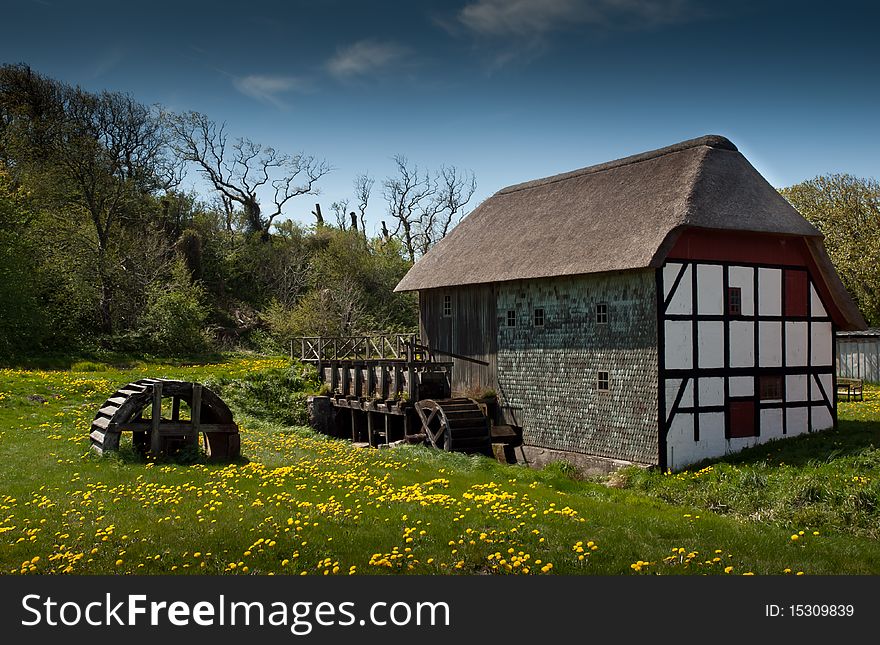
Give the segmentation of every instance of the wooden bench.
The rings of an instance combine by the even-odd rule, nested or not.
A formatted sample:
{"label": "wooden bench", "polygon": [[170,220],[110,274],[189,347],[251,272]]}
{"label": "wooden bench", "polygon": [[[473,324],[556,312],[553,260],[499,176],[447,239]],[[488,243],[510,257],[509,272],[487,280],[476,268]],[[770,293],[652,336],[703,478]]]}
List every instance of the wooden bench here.
{"label": "wooden bench", "polygon": [[836,388],[838,401],[844,397],[846,401],[856,400],[863,401],[863,380],[854,378],[838,378]]}

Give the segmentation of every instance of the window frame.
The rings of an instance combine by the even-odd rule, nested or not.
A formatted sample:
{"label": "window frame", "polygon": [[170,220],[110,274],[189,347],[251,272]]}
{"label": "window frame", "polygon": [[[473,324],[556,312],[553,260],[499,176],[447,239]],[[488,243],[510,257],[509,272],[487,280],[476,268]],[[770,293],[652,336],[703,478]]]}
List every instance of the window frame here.
{"label": "window frame", "polygon": [[[737,286],[728,286],[726,297],[726,307],[727,315],[732,316],[742,316],[742,288]],[[734,306],[734,294],[736,297],[736,302]]]}
{"label": "window frame", "polygon": [[608,303],[604,301],[600,302],[597,302],[595,306],[595,320],[596,324],[604,325],[608,324],[609,316],[608,307]]}
{"label": "window frame", "polygon": [[516,313],[515,309],[508,309],[506,313],[506,328],[516,328]]}
{"label": "window frame", "polygon": [[451,294],[444,294],[442,304],[442,317],[447,318],[452,318],[452,298]]}
{"label": "window frame", "polygon": [[611,385],[610,371],[603,369],[597,371],[596,380],[596,384],[597,392],[604,393],[610,392],[610,383]]}
{"label": "window frame", "polygon": [[[542,328],[545,326],[546,318],[546,313],[545,308],[541,307],[536,307],[533,311],[533,325],[536,327]],[[539,312],[540,314],[540,323],[539,320]]]}
{"label": "window frame", "polygon": [[771,374],[767,375],[762,375],[758,377],[758,401],[779,401],[784,400],[784,391],[783,376],[778,374]]}

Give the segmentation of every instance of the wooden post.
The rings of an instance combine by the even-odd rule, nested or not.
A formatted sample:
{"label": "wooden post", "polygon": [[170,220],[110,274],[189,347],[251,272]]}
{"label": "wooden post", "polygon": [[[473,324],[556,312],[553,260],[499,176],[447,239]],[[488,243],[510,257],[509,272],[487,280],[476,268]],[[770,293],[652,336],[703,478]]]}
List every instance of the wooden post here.
{"label": "wooden post", "polygon": [[355,397],[359,398],[363,396],[363,366],[356,363],[352,363],[355,374],[354,395]]}
{"label": "wooden post", "polygon": [[342,363],[341,367],[342,371],[342,392],[343,396],[348,396],[350,393],[350,370],[347,363]]}
{"label": "wooden post", "polygon": [[367,389],[366,396],[367,397],[372,400],[376,391],[375,377],[375,373],[374,366],[368,362],[366,366],[367,371],[366,388]]}
{"label": "wooden post", "polygon": [[369,411],[366,411],[367,421],[367,437],[369,445],[373,447],[373,413]]}
{"label": "wooden post", "polygon": [[415,371],[413,361],[414,360],[412,343],[407,345],[407,393],[410,402],[415,402],[416,396]]}
{"label": "wooden post", "polygon": [[159,428],[161,419],[162,397],[162,385],[161,381],[153,384],[152,410],[151,429],[150,452],[155,456],[159,455],[162,446],[161,439],[159,432]]}
{"label": "wooden post", "polygon": [[192,427],[191,432],[198,438],[200,430],[201,404],[201,400],[202,388],[201,384],[195,383],[193,384],[191,413],[191,421]]}
{"label": "wooden post", "polygon": [[172,410],[172,422],[179,422],[180,416],[180,398],[176,396],[173,397]]}
{"label": "wooden post", "polygon": [[331,365],[331,379],[330,383],[331,393],[335,393],[339,384],[339,367],[338,362],[332,360]]}
{"label": "wooden post", "polygon": [[382,363],[380,369],[380,395],[383,400],[387,400],[389,398],[388,389],[388,374],[387,365],[384,363]]}
{"label": "wooden post", "polygon": [[401,376],[401,371],[399,365],[395,363],[393,369],[393,377],[392,386],[393,388],[392,397],[396,397],[401,390],[400,380]]}
{"label": "wooden post", "polygon": [[388,444],[390,443],[390,424],[389,422],[391,414],[384,414],[385,438],[385,443]]}

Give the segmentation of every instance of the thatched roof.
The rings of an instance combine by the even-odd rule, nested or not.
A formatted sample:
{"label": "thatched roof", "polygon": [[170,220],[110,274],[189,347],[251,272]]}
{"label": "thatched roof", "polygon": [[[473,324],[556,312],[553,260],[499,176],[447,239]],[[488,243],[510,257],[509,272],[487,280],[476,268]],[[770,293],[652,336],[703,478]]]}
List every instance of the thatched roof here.
{"label": "thatched roof", "polygon": [[709,135],[649,152],[502,189],[482,203],[447,236],[417,262],[396,288],[400,291],[656,267],[661,266],[677,235],[685,228],[761,232],[806,237],[838,306],[851,326],[861,327],[865,324],[836,275],[821,245],[821,233],[810,224],[766,181],[727,138]]}

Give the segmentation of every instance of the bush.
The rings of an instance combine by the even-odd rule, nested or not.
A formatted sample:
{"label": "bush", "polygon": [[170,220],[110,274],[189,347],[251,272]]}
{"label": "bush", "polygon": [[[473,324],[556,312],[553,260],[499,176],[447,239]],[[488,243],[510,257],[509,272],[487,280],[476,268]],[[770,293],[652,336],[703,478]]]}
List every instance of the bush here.
{"label": "bush", "polygon": [[71,365],[70,370],[72,372],[100,372],[110,370],[109,366],[103,363],[88,361],[79,361]]}
{"label": "bush", "polygon": [[210,384],[224,400],[249,414],[259,418],[275,421],[288,425],[308,425],[307,395],[319,386],[313,377],[313,373],[296,364],[289,368],[271,369],[249,374],[245,378],[236,380],[226,379]]}
{"label": "bush", "polygon": [[172,355],[194,355],[203,353],[209,349],[208,337],[204,329],[209,312],[205,303],[206,297],[205,291],[201,284],[192,280],[188,269],[182,259],[174,262],[169,282],[151,285],[149,289],[146,310],[141,323],[141,332],[148,341],[152,350],[161,353]]}

